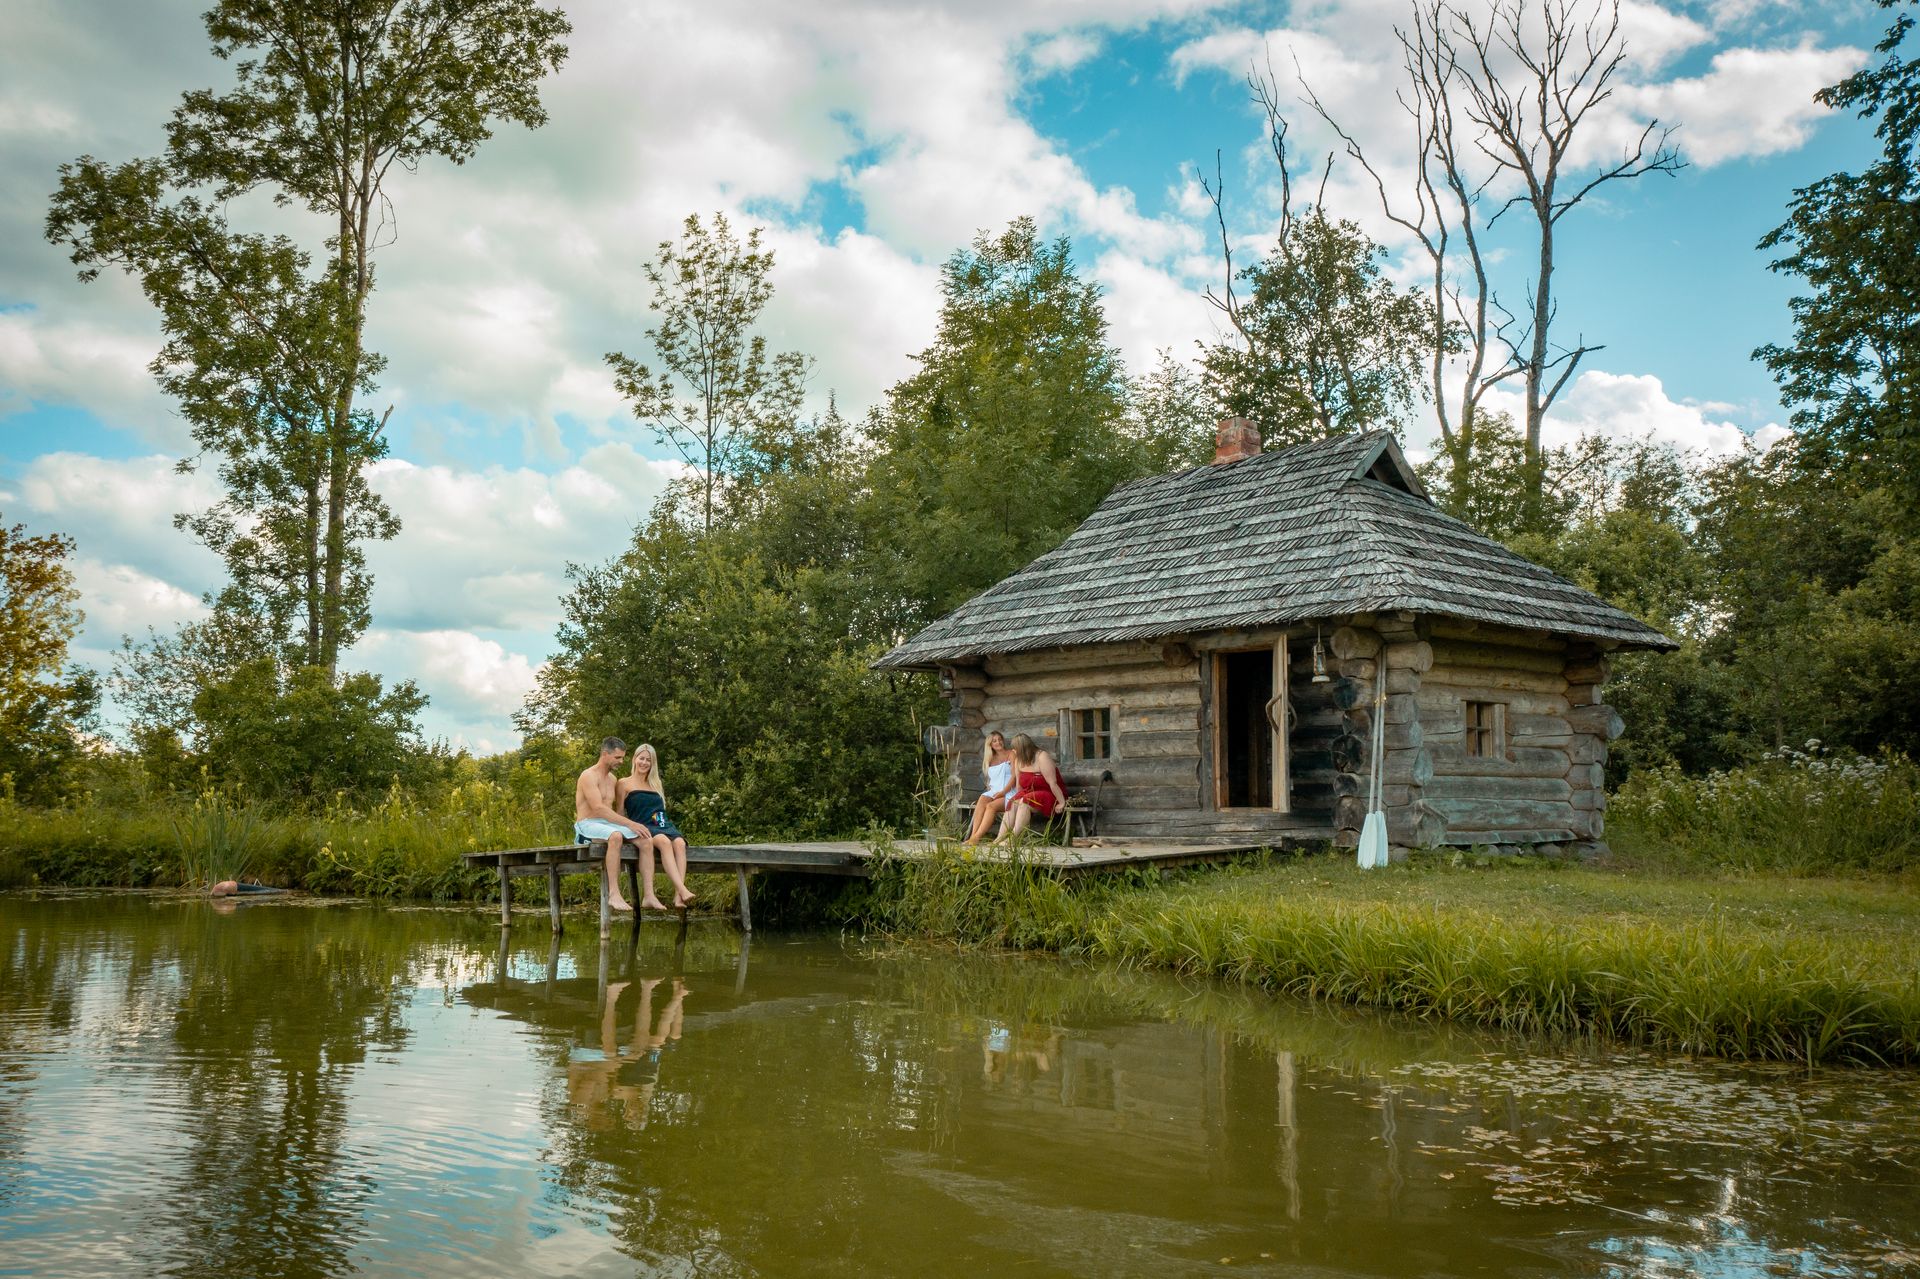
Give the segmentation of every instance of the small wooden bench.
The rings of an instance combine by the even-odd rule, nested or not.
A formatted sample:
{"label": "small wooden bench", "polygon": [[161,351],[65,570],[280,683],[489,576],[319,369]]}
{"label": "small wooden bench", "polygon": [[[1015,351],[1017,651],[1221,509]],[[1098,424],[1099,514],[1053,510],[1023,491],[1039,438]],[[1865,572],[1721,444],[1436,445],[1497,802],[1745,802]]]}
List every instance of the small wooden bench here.
{"label": "small wooden bench", "polygon": [[[1080,775],[1070,767],[1061,769],[1061,778],[1067,801],[1040,829],[1043,842],[1070,845],[1074,837],[1091,838],[1096,834],[1104,788],[1114,778],[1110,769],[1104,769]],[[972,816],[977,800],[959,803],[957,809],[963,829],[970,829]]]}

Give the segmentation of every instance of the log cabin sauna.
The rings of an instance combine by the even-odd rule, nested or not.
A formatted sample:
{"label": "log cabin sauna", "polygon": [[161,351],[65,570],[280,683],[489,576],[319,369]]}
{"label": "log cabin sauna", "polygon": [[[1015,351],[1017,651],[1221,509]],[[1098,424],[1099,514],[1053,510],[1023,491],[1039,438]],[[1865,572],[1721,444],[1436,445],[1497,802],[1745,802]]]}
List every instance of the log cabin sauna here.
{"label": "log cabin sauna", "polygon": [[937,671],[952,708],[945,743],[949,803],[970,803],[982,790],[979,756],[985,732],[1028,733],[1054,754],[1073,789],[1111,775],[1101,792],[1100,837],[1130,843],[1161,840],[1354,845],[1367,810],[1374,714],[1383,715],[1382,804],[1394,846],[1547,847],[1589,855],[1605,850],[1604,760],[1623,723],[1602,697],[1612,653],[1675,648],[1667,636],[1436,509],[1390,434],[1377,430],[1265,453],[1250,421],[1222,421],[1213,464],[1120,486],[1060,545],[885,654],[878,669]]}

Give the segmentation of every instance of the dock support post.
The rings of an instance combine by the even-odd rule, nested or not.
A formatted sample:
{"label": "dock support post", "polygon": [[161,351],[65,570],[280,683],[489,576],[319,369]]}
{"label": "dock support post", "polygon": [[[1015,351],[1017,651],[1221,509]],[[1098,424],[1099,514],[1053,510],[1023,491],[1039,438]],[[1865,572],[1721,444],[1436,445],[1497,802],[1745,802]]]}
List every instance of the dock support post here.
{"label": "dock support post", "polygon": [[637,922],[638,916],[637,905],[641,900],[638,853],[629,844],[623,851],[623,860],[627,852],[633,852],[633,860],[626,863],[629,891],[628,900],[636,905],[635,917]]}
{"label": "dock support post", "polygon": [[505,856],[498,858],[497,869],[501,903],[501,927],[506,928],[511,926],[511,887],[510,874]]}
{"label": "dock support post", "polygon": [[599,937],[603,941],[609,937],[611,915],[610,898],[611,880],[602,867],[601,872],[595,876],[599,883]]}
{"label": "dock support post", "polygon": [[549,909],[551,928],[557,935],[562,929],[561,902],[561,882],[558,864],[548,864]]}
{"label": "dock support post", "polygon": [[751,933],[752,927],[749,886],[749,877],[745,866],[737,867],[738,885],[738,893],[739,925],[743,933]]}

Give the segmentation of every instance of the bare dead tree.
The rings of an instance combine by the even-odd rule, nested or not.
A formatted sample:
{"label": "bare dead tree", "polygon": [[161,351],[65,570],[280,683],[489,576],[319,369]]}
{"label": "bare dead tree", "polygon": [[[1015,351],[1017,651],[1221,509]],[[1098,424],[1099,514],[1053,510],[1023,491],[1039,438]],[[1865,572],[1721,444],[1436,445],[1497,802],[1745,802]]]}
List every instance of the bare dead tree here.
{"label": "bare dead tree", "polygon": [[[1521,186],[1492,216],[1490,223],[1517,207],[1531,211],[1537,231],[1537,271],[1529,292],[1530,316],[1509,346],[1525,377],[1527,459],[1539,484],[1541,425],[1545,414],[1587,354],[1600,348],[1580,340],[1555,352],[1549,332],[1558,310],[1552,289],[1556,234],[1560,220],[1602,184],[1658,173],[1674,174],[1686,164],[1671,142],[1673,128],[1650,119],[1615,164],[1562,186],[1563,173],[1582,122],[1614,95],[1616,77],[1627,56],[1617,0],[1589,8],[1578,0],[1544,0],[1537,30],[1529,31],[1527,2],[1500,3],[1484,29],[1456,7],[1452,14],[1453,36],[1473,59],[1457,82],[1464,91],[1463,113],[1482,131],[1475,145],[1501,175]],[[1496,65],[1502,51],[1520,65],[1511,88]]]}
{"label": "bare dead tree", "polygon": [[1251,266],[1236,266],[1219,154],[1213,179],[1200,181],[1214,207],[1224,267],[1224,287],[1204,294],[1234,329],[1245,356],[1226,347],[1209,348],[1205,362],[1231,411],[1254,413],[1277,438],[1319,438],[1399,416],[1423,395],[1417,356],[1427,331],[1429,306],[1423,297],[1406,295],[1380,273],[1384,252],[1356,224],[1328,217],[1325,196],[1336,154],[1328,152],[1314,196],[1295,204],[1293,159],[1278,81],[1270,67],[1250,71],[1246,82],[1265,119],[1267,141],[1278,177],[1278,219],[1271,251]]}
{"label": "bare dead tree", "polygon": [[[1586,355],[1601,348],[1580,338],[1569,348],[1551,338],[1559,305],[1552,289],[1559,221],[1605,182],[1676,172],[1686,164],[1671,142],[1673,128],[1650,120],[1617,160],[1597,172],[1575,167],[1574,146],[1583,123],[1614,94],[1627,51],[1616,0],[1495,0],[1491,15],[1481,22],[1453,0],[1413,0],[1410,24],[1395,28],[1407,79],[1397,94],[1413,132],[1412,193],[1396,197],[1360,145],[1308,87],[1307,100],[1373,181],[1384,216],[1410,233],[1429,259],[1434,301],[1451,333],[1436,328],[1430,368],[1444,445],[1450,455],[1457,492],[1471,465],[1481,400],[1490,388],[1513,376],[1524,377],[1527,481],[1536,503],[1545,481],[1540,442],[1543,419]],[[1516,316],[1501,305],[1490,284],[1483,236],[1505,214],[1520,207],[1532,212],[1538,252],[1523,311]],[[1450,423],[1442,382],[1451,342],[1467,356],[1457,420]],[[1489,213],[1490,194],[1508,187],[1515,191]]]}
{"label": "bare dead tree", "polygon": [[[1447,38],[1445,0],[1415,3],[1411,28],[1395,28],[1406,79],[1395,95],[1409,121],[1414,162],[1411,194],[1396,200],[1381,172],[1301,75],[1306,102],[1340,139],[1346,153],[1372,180],[1383,216],[1409,233],[1427,259],[1434,322],[1428,355],[1430,389],[1455,492],[1463,491],[1474,457],[1481,402],[1491,388],[1522,370],[1507,358],[1502,337],[1513,322],[1490,290],[1478,211],[1488,178],[1472,180],[1464,162],[1453,102],[1446,89],[1457,73],[1457,56]],[[1461,352],[1466,359],[1456,415],[1450,412],[1446,384],[1447,356]]]}

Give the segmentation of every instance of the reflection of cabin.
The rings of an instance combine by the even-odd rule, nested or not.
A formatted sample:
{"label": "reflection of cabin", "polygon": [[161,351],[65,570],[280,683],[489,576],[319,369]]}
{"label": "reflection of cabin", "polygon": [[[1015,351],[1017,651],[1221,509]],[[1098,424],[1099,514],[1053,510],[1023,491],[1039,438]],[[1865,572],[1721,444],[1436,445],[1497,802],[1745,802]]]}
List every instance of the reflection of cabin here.
{"label": "reflection of cabin", "polygon": [[1604,835],[1602,765],[1621,720],[1600,698],[1612,651],[1673,648],[1666,636],[1435,509],[1390,435],[1378,431],[1263,453],[1250,422],[1227,420],[1214,464],[1122,485],[1065,542],[886,654],[879,668],[938,670],[952,703],[950,791],[956,802],[978,794],[982,732],[1030,733],[1058,756],[1067,774],[1112,771],[1102,799],[1101,834],[1139,838],[1355,842],[1367,803],[1372,705],[1384,696],[1383,798],[1392,842],[1404,845],[1596,842]]}

